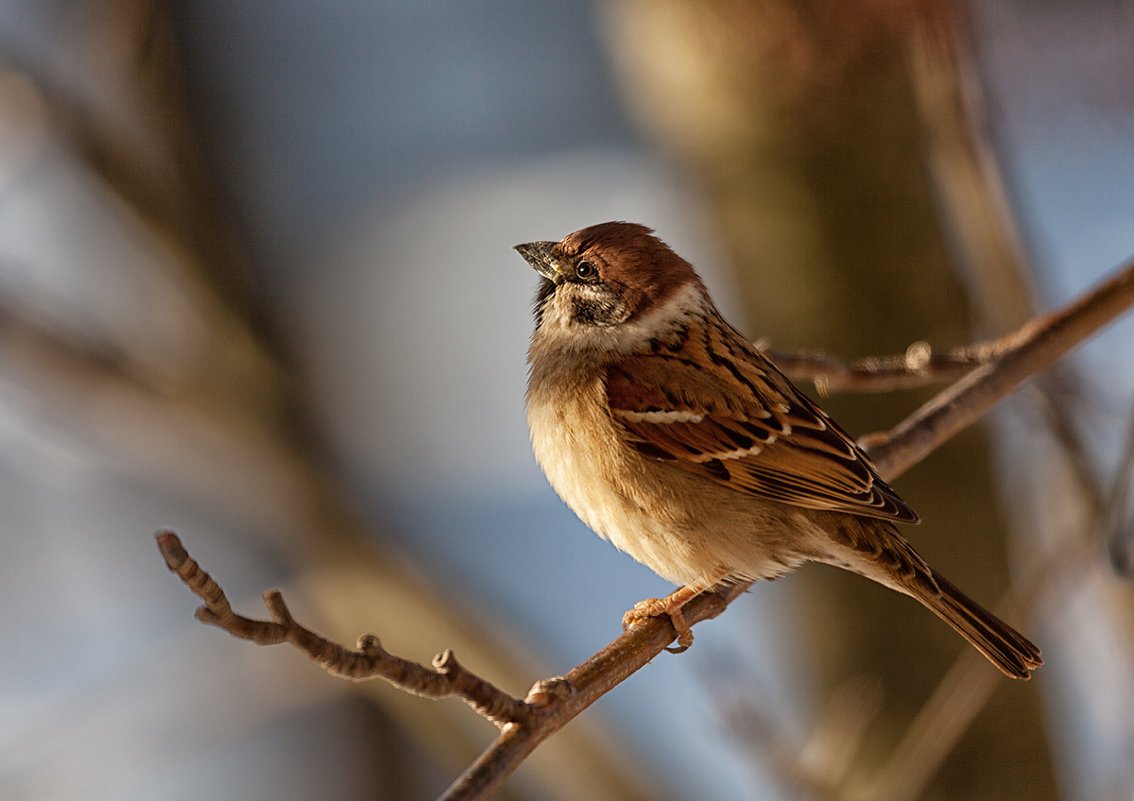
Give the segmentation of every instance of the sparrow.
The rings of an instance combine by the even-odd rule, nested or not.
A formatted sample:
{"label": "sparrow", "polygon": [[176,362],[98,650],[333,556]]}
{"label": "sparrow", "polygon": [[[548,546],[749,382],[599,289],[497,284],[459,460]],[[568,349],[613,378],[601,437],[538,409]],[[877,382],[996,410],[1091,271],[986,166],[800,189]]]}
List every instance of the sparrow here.
{"label": "sparrow", "polygon": [[681,588],[666,598],[644,600],[626,615],[626,625],[647,616],[670,616],[681,651],[693,641],[680,607],[694,595],[720,583],[772,580],[810,561],[844,568],[915,599],[948,624],[1009,677],[1026,680],[1043,663],[1038,646],[966,596],[931,567],[900,534],[895,523],[918,523],[918,516],[879,475],[865,452],[820,408],[790,382],[763,353],[722,317],[694,269],[642,224],[607,222],[575,231],[558,242],[538,241],[514,247],[541,278],[534,307],[535,327],[528,354],[527,416],[535,457],[558,495],[598,535]]}

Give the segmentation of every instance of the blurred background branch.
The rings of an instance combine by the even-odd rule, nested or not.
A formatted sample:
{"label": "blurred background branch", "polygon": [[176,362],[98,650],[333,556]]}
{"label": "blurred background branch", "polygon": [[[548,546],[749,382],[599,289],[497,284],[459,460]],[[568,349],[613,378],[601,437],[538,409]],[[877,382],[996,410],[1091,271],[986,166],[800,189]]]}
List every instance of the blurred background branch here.
{"label": "blurred background branch", "polygon": [[[230,541],[225,550],[239,563],[276,576],[317,609],[320,625],[338,631],[358,628],[357,614],[380,607],[396,612],[385,633],[393,642],[417,642],[422,633],[462,648],[467,659],[512,682],[541,671],[534,651],[463,604],[460,615],[405,558],[387,550],[352,513],[317,458],[297,389],[300,380],[266,333],[233,214],[204,160],[185,102],[185,76],[164,4],[132,1],[82,7],[42,9],[44,20],[62,24],[59,62],[10,64],[0,79],[5,118],[19,137],[21,164],[7,166],[9,227],[2,287],[2,377],[8,411],[110,478],[99,487],[99,505],[119,505],[138,492],[153,499],[128,527],[169,514],[194,523],[209,542]],[[291,729],[297,705],[319,727],[338,731],[316,749],[290,750],[314,776],[297,782],[279,773],[280,792],[238,790],[249,778],[236,775],[228,797],[308,797],[313,782],[330,795],[370,782],[387,797],[428,796],[476,754],[487,734],[470,725],[459,709],[410,706],[359,688],[350,702],[305,678],[289,686],[283,679],[254,704],[243,704],[246,726],[218,728],[199,746],[190,726],[166,743],[204,775],[210,762]],[[565,737],[565,747],[536,762],[513,797],[656,798],[641,775],[622,763],[619,746],[595,726]],[[66,776],[44,774],[55,749],[15,747],[34,730],[29,721],[3,732],[14,758],[1,765],[0,786],[35,788],[42,798],[69,793]],[[126,570],[143,539],[112,537],[119,544],[91,562],[122,561],[104,572],[115,585],[127,587]],[[351,769],[321,780],[316,766],[350,737],[366,741]],[[124,775],[98,791],[127,798],[162,780],[158,775]],[[243,662],[210,649],[197,668],[228,673]],[[69,534],[89,540],[79,552],[105,545],[107,521]],[[44,697],[36,717],[51,716],[52,704],[70,705],[70,692]],[[136,647],[163,648],[169,618]],[[174,700],[188,710],[201,701],[191,692]],[[209,696],[224,707],[239,697],[219,691]],[[148,713],[135,722],[140,732],[155,723]],[[8,536],[29,536],[10,527]]]}

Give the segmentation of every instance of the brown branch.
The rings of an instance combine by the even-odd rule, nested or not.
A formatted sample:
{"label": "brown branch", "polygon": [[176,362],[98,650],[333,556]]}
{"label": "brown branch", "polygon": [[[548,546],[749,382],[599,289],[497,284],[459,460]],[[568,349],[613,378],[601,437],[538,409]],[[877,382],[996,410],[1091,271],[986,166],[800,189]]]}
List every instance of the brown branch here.
{"label": "brown branch", "polygon": [[924,341],[912,343],[903,354],[862,358],[846,362],[818,351],[786,352],[775,350],[758,341],[757,345],[792,381],[812,381],[821,397],[838,392],[856,392],[873,393],[920,387],[959,379],[975,368],[995,360],[1014,345],[1014,334],[1003,338],[937,352]]}
{"label": "brown branch", "polygon": [[273,645],[289,642],[332,675],[357,681],[378,677],[409,693],[432,699],[458,696],[480,714],[498,725],[523,722],[527,719],[530,707],[460,665],[449,649],[434,657],[431,668],[392,655],[385,651],[376,635],[368,634],[359,638],[357,649],[350,649],[321,637],[295,621],[278,590],[266,592],[263,598],[273,620],[255,620],[235,613],[222,589],[185,550],[178,536],[169,530],[156,534],[158,546],[167,565],[204,603],[196,612],[197,619],[257,645]]}
{"label": "brown branch", "polygon": [[[1037,317],[1022,328],[997,339],[940,351],[923,341],[912,343],[904,354],[861,358],[847,362],[818,351],[785,352],[772,349],[763,341],[755,343],[791,380],[813,382],[818,393],[824,396],[837,392],[881,392],[920,387],[964,378],[978,368],[996,364],[1009,354],[1018,354],[1026,340],[1051,333],[1048,329],[1067,324],[1084,326],[1083,339],[1098,328],[1091,315],[1101,314],[1105,323],[1129,306],[1131,263],[1110,281],[1079,302],[1088,308],[1068,307],[1059,313]],[[1066,349],[1056,349],[1053,356],[1041,370],[1064,353]],[[1024,379],[1038,371],[1033,370],[1024,374]],[[1064,315],[1068,320],[1057,320]]]}
{"label": "brown branch", "polygon": [[[540,708],[529,726],[505,727],[500,736],[440,797],[438,801],[472,801],[489,797],[536,747],[597,700],[661,653],[677,636],[668,618],[648,618],[637,624],[597,653],[552,683],[554,692],[542,694],[535,692],[542,686],[538,682],[528,699],[529,703],[538,703]],[[717,616],[750,585],[746,583],[708,591],[696,596],[683,607],[684,616],[689,625]]]}
{"label": "brown branch", "polygon": [[885,435],[873,435],[868,440],[872,458],[884,477],[892,477],[919,462],[944,442],[980,418],[994,405],[1031,377],[1046,369],[1054,362],[1134,304],[1134,263],[1133,259],[1114,275],[1089,292],[1059,310],[1034,318],[1011,335],[1016,342],[995,361],[976,369],[946,389]]}
{"label": "brown branch", "polygon": [[[437,658],[432,669],[393,656],[382,650],[376,637],[364,637],[355,651],[321,638],[293,621],[277,592],[265,596],[273,621],[257,621],[234,614],[219,586],[196,565],[170,531],[158,534],[158,543],[169,566],[205,603],[198,618],[258,644],[293,643],[331,673],[354,679],[381,677],[405,690],[434,699],[456,694],[502,729],[497,739],[441,796],[441,801],[473,801],[489,797],[537,746],[605,694],[661,653],[677,634],[667,618],[647,618],[562,677],[538,682],[523,701],[514,698],[459,666],[449,653]],[[983,414],[1026,379],[1044,369],[1134,303],[1134,261],[1098,287],[1061,310],[1036,318],[1002,341],[995,359],[973,370],[887,434],[872,436],[874,459],[884,477],[893,479]],[[718,586],[693,598],[682,609],[689,625],[719,615],[749,585]]]}
{"label": "brown branch", "polygon": [[[432,668],[388,654],[374,635],[361,636],[357,649],[350,649],[315,634],[295,621],[278,591],[265,592],[265,602],[273,620],[255,620],[235,613],[221,588],[186,551],[176,533],[162,530],[155,536],[166,565],[205,603],[195,613],[198,619],[258,645],[292,644],[331,674],[354,680],[381,678],[407,692],[433,699],[457,696],[502,729],[495,743],[441,796],[449,801],[487,798],[540,743],[656,656],[677,636],[668,618],[647,618],[562,677],[537,681],[524,701],[515,698],[459,665],[449,650],[434,658]],[[742,584],[700,594],[686,604],[683,612],[689,625],[717,616],[750,585]]]}

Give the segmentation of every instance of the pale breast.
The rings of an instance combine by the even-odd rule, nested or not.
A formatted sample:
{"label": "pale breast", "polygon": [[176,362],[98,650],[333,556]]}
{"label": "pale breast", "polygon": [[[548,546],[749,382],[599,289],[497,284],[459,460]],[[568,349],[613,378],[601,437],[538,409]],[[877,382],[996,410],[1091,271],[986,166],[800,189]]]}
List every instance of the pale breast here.
{"label": "pale breast", "polygon": [[595,382],[595,387],[583,393],[573,392],[570,397],[547,403],[538,398],[529,398],[528,419],[535,456],[552,486],[568,506],[590,527],[605,538],[618,538],[619,530],[627,525],[625,518],[634,511],[628,505],[618,476],[625,470],[625,460],[613,422],[600,406],[594,394],[602,386]]}
{"label": "pale breast", "polygon": [[644,458],[623,444],[619,427],[607,411],[603,386],[598,381],[584,390],[555,396],[553,401],[534,393],[529,395],[528,418],[535,455],[553,488],[589,528],[662,576],[678,584],[716,581],[728,574],[760,579],[780,575],[801,561],[782,535],[793,527],[784,525],[783,510],[754,508],[746,499],[700,478]]}

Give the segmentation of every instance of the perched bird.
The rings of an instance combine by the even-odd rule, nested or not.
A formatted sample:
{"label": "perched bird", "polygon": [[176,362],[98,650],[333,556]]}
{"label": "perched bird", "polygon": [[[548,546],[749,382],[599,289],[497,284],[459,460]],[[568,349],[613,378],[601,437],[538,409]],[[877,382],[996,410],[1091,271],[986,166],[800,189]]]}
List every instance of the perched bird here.
{"label": "perched bird", "polygon": [[628,619],[669,614],[683,649],[693,638],[680,613],[683,602],[719,582],[773,579],[810,560],[835,565],[912,597],[950,625],[1006,675],[1024,680],[1043,663],[1038,647],[969,598],[931,568],[899,533],[893,521],[916,523],[919,518],[879,476],[868,457],[826,413],[797,389],[764,355],[721,316],[693,268],[643,225],[612,221],[573,232],[559,242],[531,242],[515,248],[542,277],[535,305],[535,330],[530,344],[527,413],[535,456],[558,495],[595,532],[666,579],[685,586],[665,599],[649,599],[634,607]]}

